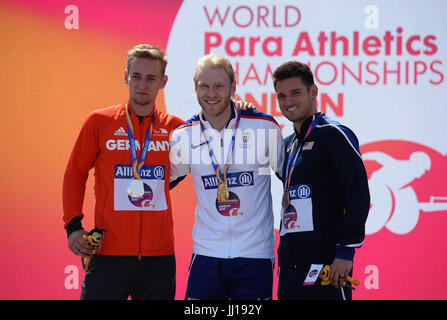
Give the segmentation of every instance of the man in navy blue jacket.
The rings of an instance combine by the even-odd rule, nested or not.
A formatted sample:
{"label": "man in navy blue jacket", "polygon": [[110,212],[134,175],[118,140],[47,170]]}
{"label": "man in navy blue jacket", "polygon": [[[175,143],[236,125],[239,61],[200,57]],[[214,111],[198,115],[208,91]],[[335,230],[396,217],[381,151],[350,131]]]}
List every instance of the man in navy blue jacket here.
{"label": "man in navy blue jacket", "polygon": [[[370,205],[370,198],[366,173],[356,136],[350,129],[318,112],[316,108],[316,100],[318,89],[314,82],[312,72],[307,65],[292,60],[278,67],[273,74],[273,81],[280,109],[284,116],[293,123],[294,133],[284,139],[286,154],[283,171],[282,180],[284,185],[281,216],[280,241],[278,249],[279,271],[278,299],[352,299],[352,291],[347,285],[346,279],[352,272],[355,249],[362,246],[365,236],[365,225]],[[323,265],[331,265],[330,277],[331,285],[323,286],[317,275]]]}

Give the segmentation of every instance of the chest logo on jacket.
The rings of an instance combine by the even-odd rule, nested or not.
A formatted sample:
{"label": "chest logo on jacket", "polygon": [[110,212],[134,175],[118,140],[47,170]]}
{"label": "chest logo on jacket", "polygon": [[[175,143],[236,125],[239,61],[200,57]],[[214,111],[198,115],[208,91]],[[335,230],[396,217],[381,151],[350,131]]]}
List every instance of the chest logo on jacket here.
{"label": "chest logo on jacket", "polygon": [[[128,151],[130,148],[130,144],[128,139],[109,139],[108,141],[107,139],[105,146],[107,150],[114,151],[116,150],[121,151]],[[170,149],[169,141],[165,140],[161,141],[150,141],[148,148],[148,152],[152,151],[156,152],[163,151],[169,151]],[[135,143],[136,151],[141,150],[141,146],[138,140],[136,140]]]}

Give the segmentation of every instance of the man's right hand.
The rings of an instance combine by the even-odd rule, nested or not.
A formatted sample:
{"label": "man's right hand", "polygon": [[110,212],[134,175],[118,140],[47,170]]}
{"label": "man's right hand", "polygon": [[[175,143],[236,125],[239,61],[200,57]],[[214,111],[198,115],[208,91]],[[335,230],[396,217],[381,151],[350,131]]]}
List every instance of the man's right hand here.
{"label": "man's right hand", "polygon": [[88,233],[85,230],[81,229],[79,230],[74,231],[69,235],[68,240],[68,246],[71,251],[75,254],[85,258],[91,257],[93,254],[93,250],[94,248],[85,241],[82,238],[83,235]]}

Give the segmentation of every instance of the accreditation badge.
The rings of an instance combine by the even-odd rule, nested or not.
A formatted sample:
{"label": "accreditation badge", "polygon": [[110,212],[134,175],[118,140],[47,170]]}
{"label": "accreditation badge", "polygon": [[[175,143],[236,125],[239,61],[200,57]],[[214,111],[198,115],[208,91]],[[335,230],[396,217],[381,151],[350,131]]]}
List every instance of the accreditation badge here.
{"label": "accreditation badge", "polygon": [[215,205],[217,211],[221,216],[230,217],[242,217],[244,213],[241,200],[236,193],[240,194],[238,190],[240,188],[246,188],[254,185],[254,175],[253,171],[243,171],[241,172],[232,172],[227,174],[227,179],[224,187],[221,187],[222,185],[215,174],[204,176],[201,177],[204,189],[215,194],[217,188],[218,197],[219,195],[219,187],[225,192],[221,200],[216,196]]}
{"label": "accreditation badge", "polygon": [[313,231],[313,223],[312,200],[312,191],[310,185],[293,185],[289,187],[289,198],[290,203],[287,209],[282,208],[281,213],[281,226],[280,237],[288,233],[311,231]]}
{"label": "accreditation badge", "polygon": [[131,165],[124,165],[116,164],[114,176],[114,211],[162,211],[167,209],[167,203],[165,193],[165,167],[160,165],[144,165],[141,170],[140,175],[141,179],[134,179],[133,170]]}
{"label": "accreditation badge", "polygon": [[323,265],[324,264],[312,264],[305,279],[303,283],[303,285],[314,285],[319,276],[321,269],[322,271]]}

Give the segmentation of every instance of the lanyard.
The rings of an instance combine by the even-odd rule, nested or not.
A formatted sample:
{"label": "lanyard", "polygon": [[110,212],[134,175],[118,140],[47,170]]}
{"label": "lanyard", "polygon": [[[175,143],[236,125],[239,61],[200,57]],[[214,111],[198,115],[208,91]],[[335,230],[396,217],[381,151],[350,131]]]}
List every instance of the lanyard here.
{"label": "lanyard", "polygon": [[294,149],[298,139],[295,140],[289,152],[285,175],[284,190],[287,191],[289,190],[290,182],[293,170],[294,170],[296,162],[302,147],[303,146],[306,139],[310,134],[312,130],[316,127],[318,121],[322,114],[317,115],[319,116],[314,116],[314,119],[308,129],[302,141],[299,145],[298,149],[292,162],[291,164],[291,160]]}
{"label": "lanyard", "polygon": [[141,179],[140,174],[145,161],[146,156],[149,145],[152,132],[156,117],[156,110],[154,110],[152,122],[146,133],[139,161],[137,158],[136,148],[135,144],[134,133],[130,112],[128,107],[128,103],[126,103],[126,122],[128,134],[131,153],[131,159],[132,163],[133,175],[135,179]]}
{"label": "lanyard", "polygon": [[209,143],[208,139],[206,137],[204,132],[205,128],[199,115],[201,131],[204,138],[206,142],[211,160],[216,176],[221,184],[226,183],[226,177],[227,171],[231,161],[231,157],[233,153],[234,149],[235,141],[235,137],[239,124],[241,116],[241,111],[239,107],[237,109],[236,126],[234,130],[231,141],[230,151],[227,158],[228,158],[222,173],[218,164],[212,148]]}

